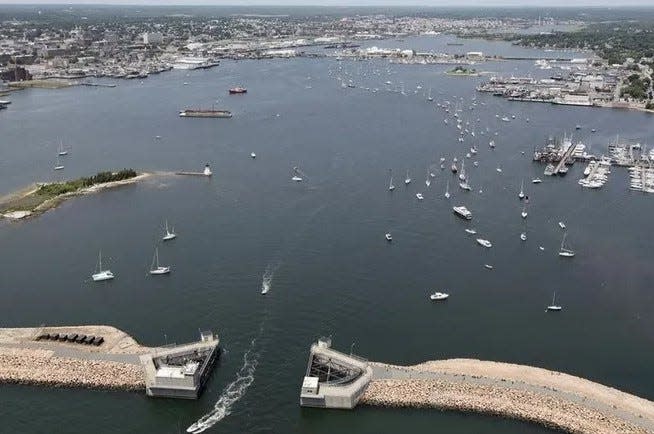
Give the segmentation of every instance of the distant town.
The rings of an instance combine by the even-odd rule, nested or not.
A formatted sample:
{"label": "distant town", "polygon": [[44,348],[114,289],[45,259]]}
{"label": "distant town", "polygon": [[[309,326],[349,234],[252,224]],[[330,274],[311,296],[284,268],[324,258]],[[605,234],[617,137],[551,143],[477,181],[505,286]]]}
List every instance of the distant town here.
{"label": "distant town", "polygon": [[[398,63],[469,65],[502,58],[476,51],[463,54],[420,52],[414,49],[397,49],[387,46],[404,37],[448,33],[459,37],[505,39],[519,44],[549,48],[587,49],[587,57],[572,59],[533,59],[540,69],[553,69],[551,77],[539,80],[528,77],[493,77],[477,89],[515,100],[587,106],[617,107],[647,110],[653,109],[652,92],[653,54],[645,49],[639,57],[621,57],[614,52],[597,54],[584,38],[582,32],[554,31],[554,29],[583,29],[593,25],[572,17],[557,19],[549,17],[445,17],[377,15],[330,16],[246,15],[212,16],[181,14],[154,14],[107,19],[83,16],[83,11],[70,10],[69,16],[52,20],[43,20],[40,8],[36,7],[29,13],[22,13],[20,18],[4,19],[0,28],[0,77],[3,82],[0,97],[13,89],[28,87],[64,87],[74,84],[92,84],[79,79],[103,77],[126,79],[140,79],[172,69],[197,69],[217,66],[221,59],[251,59],[334,56],[339,60],[382,58]],[[359,42],[378,39],[385,48],[360,48]],[[567,40],[558,35],[582,35],[574,40]],[[458,75],[480,75],[476,72],[463,74],[463,70],[451,70]],[[0,108],[7,108],[8,101],[0,100]],[[321,46],[336,51],[308,49]]]}

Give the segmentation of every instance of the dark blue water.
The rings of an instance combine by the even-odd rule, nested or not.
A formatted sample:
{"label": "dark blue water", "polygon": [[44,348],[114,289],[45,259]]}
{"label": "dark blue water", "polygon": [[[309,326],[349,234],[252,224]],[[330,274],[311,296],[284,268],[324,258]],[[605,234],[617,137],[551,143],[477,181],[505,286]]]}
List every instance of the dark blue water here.
{"label": "dark blue water", "polygon": [[[480,78],[449,77],[446,66],[391,65],[387,63],[297,59],[224,63],[215,69],[187,73],[174,71],[140,81],[119,81],[118,87],[29,90],[13,94],[11,108],[0,113],[0,168],[3,194],[35,181],[74,177],[124,167],[155,171],[197,170],[210,161],[214,178],[160,176],[143,183],[72,200],[32,221],[0,222],[0,326],[9,327],[67,324],[110,324],[125,330],[146,346],[197,339],[197,329],[211,328],[220,334],[225,352],[201,400],[192,402],[147,399],[143,394],[5,386],[0,389],[2,431],[29,433],[54,432],[179,432],[207,413],[239,372],[252,373],[253,382],[229,408],[231,412],[207,432],[392,433],[405,428],[412,432],[543,433],[547,430],[516,422],[438,411],[371,409],[342,412],[299,409],[298,394],[310,343],[322,335],[331,335],[337,348],[354,351],[373,360],[412,364],[435,358],[470,357],[530,364],[573,373],[653,399],[654,329],[650,232],[654,205],[651,197],[628,191],[628,172],[615,167],[605,188],[593,192],[577,186],[583,167],[575,166],[565,178],[546,179],[529,154],[549,137],[572,133],[599,154],[615,136],[651,144],[654,130],[650,116],[635,112],[516,103],[474,92]],[[424,184],[428,168],[442,157],[462,159],[473,142],[479,145],[478,166],[466,165],[475,192],[464,193],[450,172],[438,170],[430,188]],[[454,99],[464,97],[462,118],[487,134],[461,144],[452,119],[446,126],[436,103]],[[159,247],[161,261],[173,267],[171,276],[153,279],[146,273],[165,218],[175,226],[179,239]],[[478,246],[450,210],[454,204],[465,204],[474,214],[473,226],[495,245],[489,251]],[[215,105],[235,113],[231,120],[178,118],[178,108]],[[351,77],[358,86],[383,89],[385,80],[403,81],[408,95],[341,88],[336,75]],[[480,64],[482,70],[543,76],[529,61]],[[464,51],[525,55],[525,50],[498,43],[465,41]],[[92,284],[89,280],[99,249],[118,278],[107,284]],[[576,257],[566,262],[556,255],[562,237],[557,221],[565,220]],[[73,147],[61,173],[52,171],[59,138]],[[522,178],[530,199],[528,219],[523,222],[517,194]],[[437,50],[448,38],[418,38],[416,48]],[[543,313],[555,290],[564,310],[559,316]],[[434,306],[426,297],[437,289],[452,294],[447,304]],[[264,298],[259,293],[265,270],[273,273],[271,292]],[[247,86],[248,95],[228,97],[227,88],[240,84]],[[290,182],[292,166],[299,166],[305,175],[304,183]],[[388,169],[396,174],[396,191],[387,192]],[[435,103],[426,103],[422,92],[432,86]],[[402,181],[407,168],[415,181],[406,188]],[[447,178],[454,196],[448,201],[443,198]],[[500,122],[494,115],[517,115],[513,122]],[[495,133],[496,150],[488,149],[489,134]],[[401,42],[383,41],[376,45],[393,48]],[[392,246],[383,239],[386,231],[394,233]],[[544,179],[539,186],[528,182],[537,175]],[[529,239],[523,243],[518,236],[526,228]],[[474,96],[478,106],[468,110]]]}

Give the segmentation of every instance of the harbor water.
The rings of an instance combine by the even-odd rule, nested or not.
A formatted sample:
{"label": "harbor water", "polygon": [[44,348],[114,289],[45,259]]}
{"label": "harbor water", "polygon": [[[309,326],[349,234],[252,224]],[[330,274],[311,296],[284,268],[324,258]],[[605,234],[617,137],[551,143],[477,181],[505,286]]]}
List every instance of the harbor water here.
{"label": "harbor water", "polygon": [[[155,172],[199,171],[210,162],[213,177],[154,176],[141,183],[74,199],[32,220],[0,223],[0,327],[49,325],[106,324],[123,329],[145,346],[196,340],[200,328],[219,333],[224,353],[199,401],[153,400],[140,393],[53,389],[3,385],[0,389],[2,432],[179,433],[194,424],[196,431],[228,433],[393,433],[398,431],[496,434],[547,433],[545,428],[488,417],[436,411],[359,408],[351,412],[300,409],[298,397],[310,344],[319,336],[332,336],[335,348],[393,364],[413,364],[432,359],[463,357],[521,363],[567,372],[654,400],[654,306],[651,223],[654,197],[628,190],[628,170],[614,167],[605,187],[593,191],[578,186],[584,166],[573,165],[566,177],[543,177],[544,166],[531,161],[532,152],[549,138],[572,134],[599,155],[616,136],[646,144],[654,138],[652,115],[636,112],[513,102],[474,91],[486,77],[448,77],[448,65],[400,65],[381,60],[359,62],[301,58],[228,62],[209,70],[167,72],[141,81],[99,80],[118,87],[77,87],[55,90],[31,89],[11,94],[12,106],[0,114],[0,169],[3,195],[37,181],[69,179],[123,167]],[[448,36],[379,41],[367,45],[440,51],[447,49],[526,57],[584,57],[583,53],[542,52],[491,41],[462,40],[463,46],[447,47]],[[480,63],[476,69],[506,75],[549,76],[529,60]],[[232,119],[187,119],[178,117],[179,109],[213,107],[232,111]],[[447,101],[461,108],[460,116],[477,134],[461,143],[452,116],[436,105]],[[453,157],[464,160],[472,192],[464,192],[448,169]],[[99,251],[117,279],[93,284],[90,278]],[[171,275],[154,277],[147,273],[157,244],[161,263],[172,267]],[[567,224],[567,243],[577,254],[571,259],[557,256],[563,233],[557,222]],[[62,171],[52,170],[60,140],[70,150]],[[469,224],[452,214],[453,205],[465,205],[474,215]],[[528,200],[528,218],[521,219],[522,204],[517,196],[523,179]],[[160,243],[166,219],[179,235],[174,241]],[[544,312],[554,293],[564,310],[557,314]],[[428,299],[434,291],[450,293],[448,302],[437,304]],[[245,95],[227,95],[228,88],[238,85],[248,87]],[[477,245],[476,236],[493,241],[490,250]],[[302,171],[303,182],[291,182],[295,165]],[[476,144],[479,154],[468,160],[463,156]],[[389,168],[397,189],[388,192]],[[343,87],[337,77],[352,81],[354,88]],[[430,169],[435,175],[429,187],[424,184]],[[448,179],[452,198],[443,198]],[[439,168],[439,158],[446,158],[446,171]],[[402,81],[406,95],[394,91]],[[407,169],[413,182],[403,185]],[[503,123],[496,115],[516,118]],[[431,87],[433,103],[424,98]],[[463,230],[474,226],[475,237]],[[270,292],[260,294],[264,282]]]}

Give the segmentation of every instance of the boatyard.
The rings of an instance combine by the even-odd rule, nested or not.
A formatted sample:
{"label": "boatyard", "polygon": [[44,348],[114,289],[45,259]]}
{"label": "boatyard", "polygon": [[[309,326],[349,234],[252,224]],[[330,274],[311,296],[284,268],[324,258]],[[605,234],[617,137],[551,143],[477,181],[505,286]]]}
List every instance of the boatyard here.
{"label": "boatyard", "polygon": [[0,383],[35,385],[54,387],[77,387],[95,389],[110,389],[135,391],[146,390],[148,396],[193,399],[197,398],[208,377],[219,354],[219,339],[210,332],[203,332],[199,342],[177,346],[173,344],[163,348],[145,347],[121,330],[106,326],[84,326],[44,327],[33,328],[0,328]]}
{"label": "boatyard", "polygon": [[[351,409],[358,404],[370,406],[430,408],[487,414],[533,422],[559,431],[580,434],[608,434],[623,433],[644,434],[654,432],[654,403],[603,385],[563,373],[528,366],[472,359],[455,359],[432,361],[412,366],[399,366],[367,361],[356,356],[344,354],[330,348],[331,340],[321,340],[311,347],[309,365],[303,383],[300,402],[302,406]],[[316,361],[316,354],[323,356]]]}

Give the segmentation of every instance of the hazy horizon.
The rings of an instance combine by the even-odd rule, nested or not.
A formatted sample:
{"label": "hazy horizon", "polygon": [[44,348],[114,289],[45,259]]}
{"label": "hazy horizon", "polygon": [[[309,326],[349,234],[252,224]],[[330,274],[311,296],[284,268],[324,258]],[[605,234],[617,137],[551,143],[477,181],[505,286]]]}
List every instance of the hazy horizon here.
{"label": "hazy horizon", "polygon": [[472,7],[485,8],[492,7],[561,8],[605,7],[618,9],[625,7],[654,7],[652,0],[629,0],[616,5],[615,1],[599,0],[583,0],[573,3],[557,0],[545,2],[541,0],[493,0],[489,1],[471,0],[412,0],[405,2],[398,0],[356,0],[352,1],[336,0],[251,0],[240,2],[233,0],[224,1],[216,0],[165,0],[161,1],[149,0],[44,0],[0,0],[0,5],[98,5],[171,6],[298,6],[365,7],[389,7],[393,6],[402,7]]}

